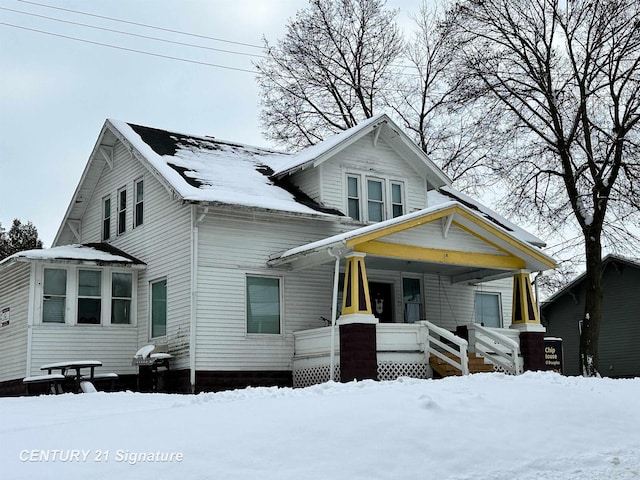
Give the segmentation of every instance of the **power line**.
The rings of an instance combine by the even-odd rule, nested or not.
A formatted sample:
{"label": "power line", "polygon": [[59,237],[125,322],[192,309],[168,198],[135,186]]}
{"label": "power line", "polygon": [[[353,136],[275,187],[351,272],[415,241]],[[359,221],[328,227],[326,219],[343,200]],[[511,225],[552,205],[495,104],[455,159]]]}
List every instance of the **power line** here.
{"label": "power line", "polygon": [[89,28],[105,31],[141,38],[179,45],[219,52],[254,57],[266,58],[264,55],[254,54],[221,49],[199,45],[175,41],[144,35],[118,30],[77,22],[70,21],[29,12],[22,11],[4,7],[0,7],[0,10],[4,10],[25,15],[33,16],[53,21]]}
{"label": "power line", "polygon": [[38,33],[77,41],[90,44],[136,53],[167,59],[196,64],[213,67],[237,71],[255,74],[259,74],[257,71],[247,69],[216,64],[188,59],[155,53],[124,47],[98,42],[46,31],[17,25],[4,22],[0,22],[0,25],[3,25]]}
{"label": "power line", "polygon": [[89,16],[108,20],[118,22],[160,30],[173,33],[211,40],[221,42],[256,48],[263,50],[263,46],[247,43],[234,41],[187,32],[165,28],[147,24],[114,18],[66,8],[50,5],[40,3],[27,0],[17,0],[20,2],[58,10],[65,11],[81,15]]}

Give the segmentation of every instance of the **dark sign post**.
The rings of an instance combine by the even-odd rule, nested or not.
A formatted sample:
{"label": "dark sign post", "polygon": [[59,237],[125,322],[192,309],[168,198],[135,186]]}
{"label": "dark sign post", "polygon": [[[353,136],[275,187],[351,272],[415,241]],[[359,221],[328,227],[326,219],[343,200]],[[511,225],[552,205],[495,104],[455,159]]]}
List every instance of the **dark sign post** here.
{"label": "dark sign post", "polygon": [[548,371],[552,371],[563,374],[563,359],[562,338],[546,337],[544,340],[545,362],[547,372]]}

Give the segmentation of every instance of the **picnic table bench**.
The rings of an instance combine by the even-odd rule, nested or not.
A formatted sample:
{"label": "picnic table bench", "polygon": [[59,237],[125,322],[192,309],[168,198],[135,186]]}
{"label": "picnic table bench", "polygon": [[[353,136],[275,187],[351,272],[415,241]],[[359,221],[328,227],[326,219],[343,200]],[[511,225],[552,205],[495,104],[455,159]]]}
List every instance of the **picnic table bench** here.
{"label": "picnic table bench", "polygon": [[30,385],[41,384],[47,384],[47,389],[50,393],[57,394],[62,393],[62,387],[61,383],[67,378],[62,374],[53,374],[49,374],[25,377],[23,380],[23,384],[25,384],[27,393],[29,396],[31,393]]}

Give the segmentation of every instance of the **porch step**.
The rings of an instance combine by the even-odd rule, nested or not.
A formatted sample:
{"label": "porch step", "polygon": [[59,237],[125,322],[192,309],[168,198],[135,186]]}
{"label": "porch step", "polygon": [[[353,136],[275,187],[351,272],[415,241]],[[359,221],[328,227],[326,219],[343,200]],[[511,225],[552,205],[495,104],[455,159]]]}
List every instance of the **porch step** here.
{"label": "porch step", "polygon": [[[436,373],[442,377],[455,376],[461,376],[462,374],[460,370],[446,362],[440,358],[432,354],[429,359],[429,363],[431,367]],[[469,353],[468,356],[468,360],[469,372],[472,373],[493,372],[494,369],[492,364],[485,363],[483,358],[475,354]],[[445,353],[446,356],[450,358],[455,358],[453,354]]]}

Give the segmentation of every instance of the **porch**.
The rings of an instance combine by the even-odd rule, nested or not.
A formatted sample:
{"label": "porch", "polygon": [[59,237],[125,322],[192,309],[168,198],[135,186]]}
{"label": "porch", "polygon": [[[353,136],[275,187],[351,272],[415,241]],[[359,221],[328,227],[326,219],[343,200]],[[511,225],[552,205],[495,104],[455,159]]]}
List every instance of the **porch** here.
{"label": "porch", "polygon": [[[394,380],[400,377],[433,378],[435,369],[441,376],[445,370],[459,376],[473,373],[474,367],[470,365],[469,358],[478,358],[477,362],[488,366],[490,370],[516,375],[523,372],[523,361],[519,341],[520,331],[515,329],[489,328],[474,324],[465,327],[468,340],[425,320],[414,324],[394,323],[390,324],[380,323],[375,325],[377,380]],[[293,387],[304,387],[333,380],[340,381],[340,329],[330,327],[294,332]]]}

